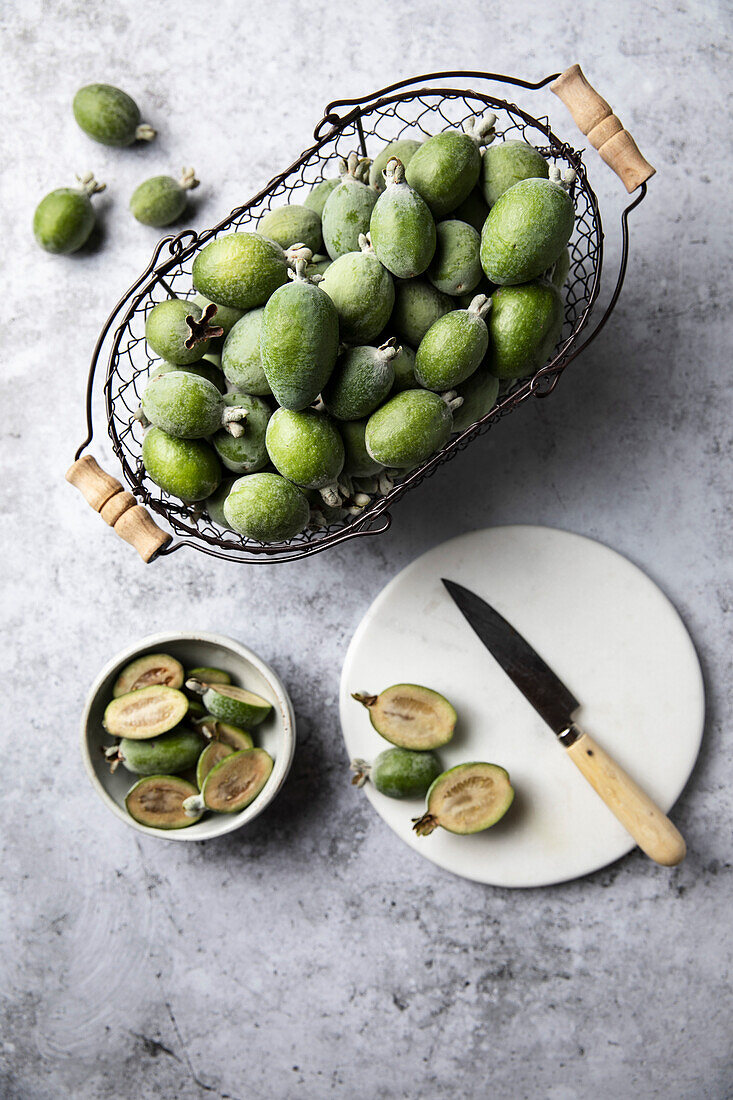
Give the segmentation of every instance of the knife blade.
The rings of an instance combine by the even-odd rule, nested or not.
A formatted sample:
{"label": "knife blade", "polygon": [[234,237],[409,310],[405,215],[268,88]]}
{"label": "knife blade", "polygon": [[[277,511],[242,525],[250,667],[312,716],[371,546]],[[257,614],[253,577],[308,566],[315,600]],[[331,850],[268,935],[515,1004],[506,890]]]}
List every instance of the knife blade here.
{"label": "knife blade", "polygon": [[668,867],[680,863],[686,853],[685,841],[671,821],[653,801],[592,737],[574,722],[572,716],[579,706],[578,700],[533,648],[499,612],[472,591],[449,579],[441,578],[443,584],[468,623],[503,670],[553,731],[572,761],[644,852],[655,861]]}

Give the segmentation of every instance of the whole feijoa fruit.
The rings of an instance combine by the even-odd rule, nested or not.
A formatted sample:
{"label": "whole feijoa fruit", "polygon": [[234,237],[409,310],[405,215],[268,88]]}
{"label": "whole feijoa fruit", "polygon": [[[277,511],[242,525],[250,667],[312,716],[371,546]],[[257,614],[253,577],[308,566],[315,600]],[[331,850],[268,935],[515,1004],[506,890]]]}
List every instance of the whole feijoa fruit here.
{"label": "whole feijoa fruit", "polygon": [[385,467],[410,468],[426,460],[446,443],[450,435],[452,423],[452,412],[448,404],[438,394],[425,390],[406,390],[393,396],[369,417],[365,434],[365,440],[368,453]]}
{"label": "whole feijoa fruit", "polygon": [[272,209],[259,221],[258,232],[263,236],[274,241],[286,249],[297,243],[303,244],[314,253],[318,253],[323,245],[320,214],[305,205],[289,204]]}
{"label": "whole feijoa fruit", "polygon": [[224,513],[230,527],[242,535],[264,543],[280,542],[292,538],[306,527],[310,513],[308,502],[299,488],[280,475],[267,472],[259,472],[242,476],[234,482],[224,503]]}
{"label": "whole feijoa fruit", "polygon": [[[516,183],[501,195],[489,212],[481,237],[481,263],[487,278],[499,285],[515,285],[528,282],[542,274],[554,264],[568,243],[574,227],[574,209],[570,196],[559,180],[559,171],[554,168],[550,179],[532,178]],[[566,176],[569,183],[575,177],[571,170]]]}
{"label": "whole feijoa fruit", "polygon": [[205,746],[203,734],[179,726],[172,731],[150,739],[140,740],[124,738],[117,747],[116,754],[105,754],[113,770],[121,763],[128,772],[143,776],[164,774],[173,775],[184,771],[196,765],[198,758]]}
{"label": "whole feijoa fruit", "polygon": [[97,183],[90,172],[78,178],[80,187],[62,188],[51,192],[42,199],[34,213],[33,230],[36,241],[47,252],[59,254],[70,254],[81,248],[89,238],[95,223],[95,215],[91,200],[91,196],[104,190],[106,185]]}
{"label": "whole feijoa fruit", "polygon": [[226,380],[220,368],[207,359],[202,359],[196,363],[181,365],[165,362],[160,363],[150,375],[151,381],[161,375],[175,371],[183,371],[197,375],[208,380],[223,394],[227,390]]}
{"label": "whole feijoa fruit", "polygon": [[426,798],[426,813],[419,818],[414,819],[413,829],[420,836],[426,836],[439,826],[454,834],[465,835],[477,833],[494,825],[506,814],[515,797],[508,772],[498,765],[482,762],[472,762],[459,765],[448,770],[436,778],[429,789]]}
{"label": "whole feijoa fruit", "polygon": [[467,310],[453,310],[439,319],[428,331],[417,349],[415,363],[415,376],[420,384],[428,389],[440,392],[451,390],[473,374],[485,357],[489,342],[489,334],[485,317],[491,307],[491,300],[482,295],[477,295]]}
{"label": "whole feijoa fruit", "polygon": [[223,510],[224,503],[234,481],[234,478],[225,478],[221,483],[214,493],[206,499],[205,504],[206,511],[212,522],[226,529],[231,529]]}
{"label": "whole feijoa fruit", "polygon": [[322,180],[314,185],[311,189],[309,193],[303,201],[303,205],[317,213],[320,219],[322,215],[325,204],[332,191],[341,184],[341,179],[337,177]]}
{"label": "whole feijoa fruit", "polygon": [[[223,328],[223,333],[220,339],[223,342],[229,334],[235,323],[245,315],[243,310],[221,305],[217,305],[217,311],[213,318],[215,325]],[[194,302],[201,308],[202,312],[209,306],[215,304],[200,294],[194,296]]]}
{"label": "whole feijoa fruit", "polygon": [[312,404],[328,380],[336,361],[339,337],[338,314],[331,298],[306,276],[307,260],[297,259],[291,282],[276,291],[265,305],[260,340],[260,346],[263,369],[272,392],[280,405],[291,410],[301,410]]}
{"label": "whole feijoa fruit", "polygon": [[387,269],[398,278],[411,279],[425,271],[433,258],[436,246],[436,226],[430,210],[417,191],[413,190],[406,181],[404,168],[400,160],[393,158],[388,161],[385,171],[386,188],[378,197],[369,226],[370,237],[376,256]]}
{"label": "whole feijoa fruit", "polygon": [[449,130],[440,133],[426,140],[415,153],[406,169],[406,177],[408,184],[419,193],[428,205],[434,217],[441,217],[449,213],[466,200],[478,181],[481,167],[481,147],[494,140],[496,116],[488,113],[483,119],[470,118],[464,124],[463,131]]}
{"label": "whole feijoa fruit", "polygon": [[371,214],[378,197],[377,191],[367,183],[371,161],[367,158],[360,158],[354,152],[345,160],[340,161],[341,182],[329,195],[324,206],[321,219],[324,245],[331,259],[359,249],[359,235],[368,233]]}
{"label": "whole feijoa fruit", "polygon": [[562,289],[567,279],[570,268],[570,253],[568,248],[565,248],[558,258],[553,266],[550,276],[550,280],[558,290]]}
{"label": "whole feijoa fruit", "polygon": [[141,404],[143,413],[152,424],[173,436],[184,439],[196,439],[209,437],[225,426],[232,434],[241,435],[244,431],[240,423],[247,415],[247,410],[231,405],[211,381],[186,371],[170,371],[150,380],[143,394]]}
{"label": "whole feijoa fruit", "polygon": [[143,224],[154,227],[164,227],[176,221],[182,214],[186,206],[188,191],[197,187],[199,183],[192,168],[183,168],[181,178],[177,180],[170,176],[155,176],[141,183],[135,190],[130,200],[130,209],[134,217]]}
{"label": "whole feijoa fruit", "polygon": [[399,351],[394,338],[379,347],[361,346],[349,348],[339,357],[333,372],[321,396],[328,413],[338,420],[346,421],[362,419],[372,413],[390,393],[394,382],[394,371],[393,362]]}
{"label": "whole feijoa fruit", "polygon": [[481,365],[465,382],[456,387],[458,396],[462,399],[462,404],[453,410],[453,432],[462,432],[474,424],[490,411],[496,403],[499,387],[499,380]]}
{"label": "whole feijoa fruit", "polygon": [[225,395],[223,399],[226,405],[243,409],[247,415],[240,421],[242,433],[236,437],[222,428],[212,436],[211,441],[223,466],[228,470],[238,474],[254,473],[267,465],[268,457],[265,441],[265,434],[271,411],[270,406],[258,396],[239,392],[234,392]]}
{"label": "whole feijoa fruit", "polygon": [[479,185],[471,191],[467,198],[452,211],[448,217],[465,222],[471,226],[480,234],[489,211],[489,208],[484,198]]}
{"label": "whole feijoa fruit", "polygon": [[157,486],[188,503],[203,500],[212,495],[218,486],[221,478],[221,468],[216,454],[209,444],[201,440],[184,440],[169,435],[160,429],[152,426],[147,431],[143,440],[142,459],[147,474]]}
{"label": "whole feijoa fruit", "polygon": [[545,364],[560,338],[564,316],[562,299],[559,290],[543,278],[530,283],[514,286],[500,287],[492,296],[492,307],[488,322],[490,337],[490,348],[487,364],[492,374],[501,380],[527,377]]}
{"label": "whole feijoa fruit", "polygon": [[459,295],[474,290],[483,276],[480,258],[480,235],[476,230],[465,222],[457,220],[445,220],[436,226],[437,240],[435,253],[427,272],[428,279],[438,290],[450,295]]}
{"label": "whole feijoa fruit", "polygon": [[381,472],[384,466],[371,457],[366,449],[365,434],[367,418],[361,420],[343,421],[339,423],[338,428],[343,440],[345,452],[344,473],[352,477],[371,477]]}
{"label": "whole feijoa fruit", "polygon": [[202,311],[196,303],[185,299],[171,298],[155,304],[147,316],[145,326],[145,337],[152,351],[164,360],[177,366],[184,366],[198,361],[209,351],[210,338],[197,339],[195,333],[196,323],[201,321],[203,316]]}
{"label": "whole feijoa fruit", "polygon": [[229,383],[239,390],[259,396],[266,396],[272,393],[262,365],[260,342],[264,307],[259,307],[244,314],[234,325],[225,340],[222,350],[222,370]]}
{"label": "whole feijoa fruit", "polygon": [[122,147],[127,146],[138,140],[151,141],[157,133],[150,125],[141,123],[140,111],[134,100],[122,90],[111,85],[102,83],[93,83],[78,89],[73,101],[73,113],[78,124],[84,132],[94,140],[107,146]]}
{"label": "whole feijoa fruit", "polygon": [[367,236],[362,234],[359,239],[359,251],[351,252],[341,256],[331,263],[327,269],[320,287],[333,301],[338,313],[340,337],[345,343],[362,344],[372,342],[383,329],[391,314],[394,305],[395,293],[392,276],[377,258]]}
{"label": "whole feijoa fruit", "polygon": [[355,773],[352,779],[353,785],[362,787],[369,779],[377,791],[388,797],[398,799],[422,798],[442,770],[442,766],[437,756],[432,751],[416,751],[399,747],[393,747],[380,753],[370,765],[366,760],[356,759],[351,763],[351,770]]}
{"label": "whole feijoa fruit", "polygon": [[455,308],[455,302],[424,279],[396,281],[395,286],[395,303],[388,327],[393,330],[412,347],[417,347],[428,329],[437,319]]}
{"label": "whole feijoa fruit", "polygon": [[403,342],[399,348],[397,356],[392,361],[394,372],[394,380],[391,393],[397,393],[409,389],[417,389],[419,384],[415,377],[415,352]]}
{"label": "whole feijoa fruit", "polygon": [[549,178],[549,165],[543,156],[532,146],[520,140],[510,140],[490,146],[483,154],[479,185],[488,206],[492,207],[501,195],[515,184],[523,180],[533,178]]}
{"label": "whole feijoa fruit", "polygon": [[311,409],[296,411],[280,407],[271,417],[267,427],[266,444],[270,459],[280,474],[302,488],[319,490],[327,503],[339,503],[336,483],[344,463],[344,448],[342,438],[332,420],[324,413]]}
{"label": "whole feijoa fruit", "polygon": [[385,182],[384,171],[389,160],[393,158],[399,159],[406,168],[415,153],[420,147],[422,143],[417,140],[409,138],[400,138],[389,143],[375,158],[370,168],[369,183],[380,192],[385,190]]}
{"label": "whole feijoa fruit", "polygon": [[247,311],[264,304],[276,289],[288,281],[288,270],[286,258],[281,247],[257,233],[237,232],[215,239],[204,247],[194,260],[192,273],[194,288],[214,303]]}

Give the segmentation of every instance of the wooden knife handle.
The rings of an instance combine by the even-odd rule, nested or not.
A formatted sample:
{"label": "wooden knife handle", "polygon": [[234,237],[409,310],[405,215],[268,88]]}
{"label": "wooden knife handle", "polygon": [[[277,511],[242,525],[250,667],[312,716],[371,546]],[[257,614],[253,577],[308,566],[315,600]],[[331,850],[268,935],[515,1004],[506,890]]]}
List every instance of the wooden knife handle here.
{"label": "wooden knife handle", "polygon": [[643,851],[653,860],[665,866],[676,866],[685,858],[686,844],[680,832],[656,804],[607,753],[586,732],[578,731],[581,735],[565,750],[587,780]]}

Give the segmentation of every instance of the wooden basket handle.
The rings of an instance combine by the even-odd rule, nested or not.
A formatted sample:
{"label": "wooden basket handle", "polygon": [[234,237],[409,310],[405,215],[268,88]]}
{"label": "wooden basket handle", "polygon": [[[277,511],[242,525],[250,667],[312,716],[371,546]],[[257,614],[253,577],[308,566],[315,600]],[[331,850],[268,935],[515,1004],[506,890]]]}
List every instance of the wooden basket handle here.
{"label": "wooden basket handle", "polygon": [[79,490],[87,501],[115,531],[119,536],[135,548],[146,563],[164,546],[171,541],[171,536],[158,527],[145,507],[139,504],[131,493],[124,490],[122,484],[103,470],[91,455],[84,455],[72,464],[65,476],[67,480]]}
{"label": "wooden basket handle", "polygon": [[614,170],[630,194],[654,174],[655,170],[641,154],[632,136],[626,131],[608,103],[597,93],[587,80],[579,65],[575,64],[562,73],[549,87],[565,103],[579,128],[597,150],[604,161]]}

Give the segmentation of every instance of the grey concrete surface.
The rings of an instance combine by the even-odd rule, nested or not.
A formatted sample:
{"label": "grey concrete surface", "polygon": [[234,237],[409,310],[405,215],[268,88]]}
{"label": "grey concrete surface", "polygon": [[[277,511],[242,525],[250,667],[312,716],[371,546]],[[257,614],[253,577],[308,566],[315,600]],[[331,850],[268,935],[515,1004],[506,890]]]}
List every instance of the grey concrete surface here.
{"label": "grey concrete surface", "polygon": [[[13,1100],[170,1100],[339,1097],[534,1100],[722,1100],[733,1095],[731,1051],[731,862],[730,163],[729,154],[731,10],[729,3],[436,1],[191,3],[8,0],[3,7],[2,325],[3,747],[0,1094]],[[146,261],[157,236],[127,215],[127,197],[141,178],[192,163],[201,179],[192,224],[211,225],[305,147],[326,102],[432,68],[481,68],[538,78],[578,60],[659,170],[632,221],[632,255],[624,295],[602,338],[569,370],[552,399],[525,406],[402,503],[390,534],[291,565],[251,570],[185,551],[146,568],[62,480],[83,431],[83,395],[90,350],[107,311]],[[486,525],[521,521],[561,526],[602,539],[645,568],[677,604],[698,646],[707,681],[708,717],[701,759],[673,814],[688,838],[690,856],[677,871],[663,870],[636,853],[585,880],[546,890],[513,892],[479,887],[444,874],[400,844],[348,785],[336,709],[338,677],[348,639],[371,600],[396,570],[449,535]],[[250,828],[222,841],[188,847],[141,838],[108,815],[86,781],[77,746],[77,720],[85,693],[99,666],[137,636],[171,628],[217,630],[241,638],[277,666],[291,689],[300,725],[294,770],[278,802]],[[88,166],[107,182],[97,245],[72,258],[47,256],[34,245],[29,226],[37,200]],[[117,151],[94,145],[75,127],[69,105],[77,86],[102,79],[130,89],[161,134],[154,146]],[[590,150],[585,157],[603,208],[607,235],[606,297],[618,257],[619,182]],[[559,100],[516,92],[516,99],[582,144]]]}

